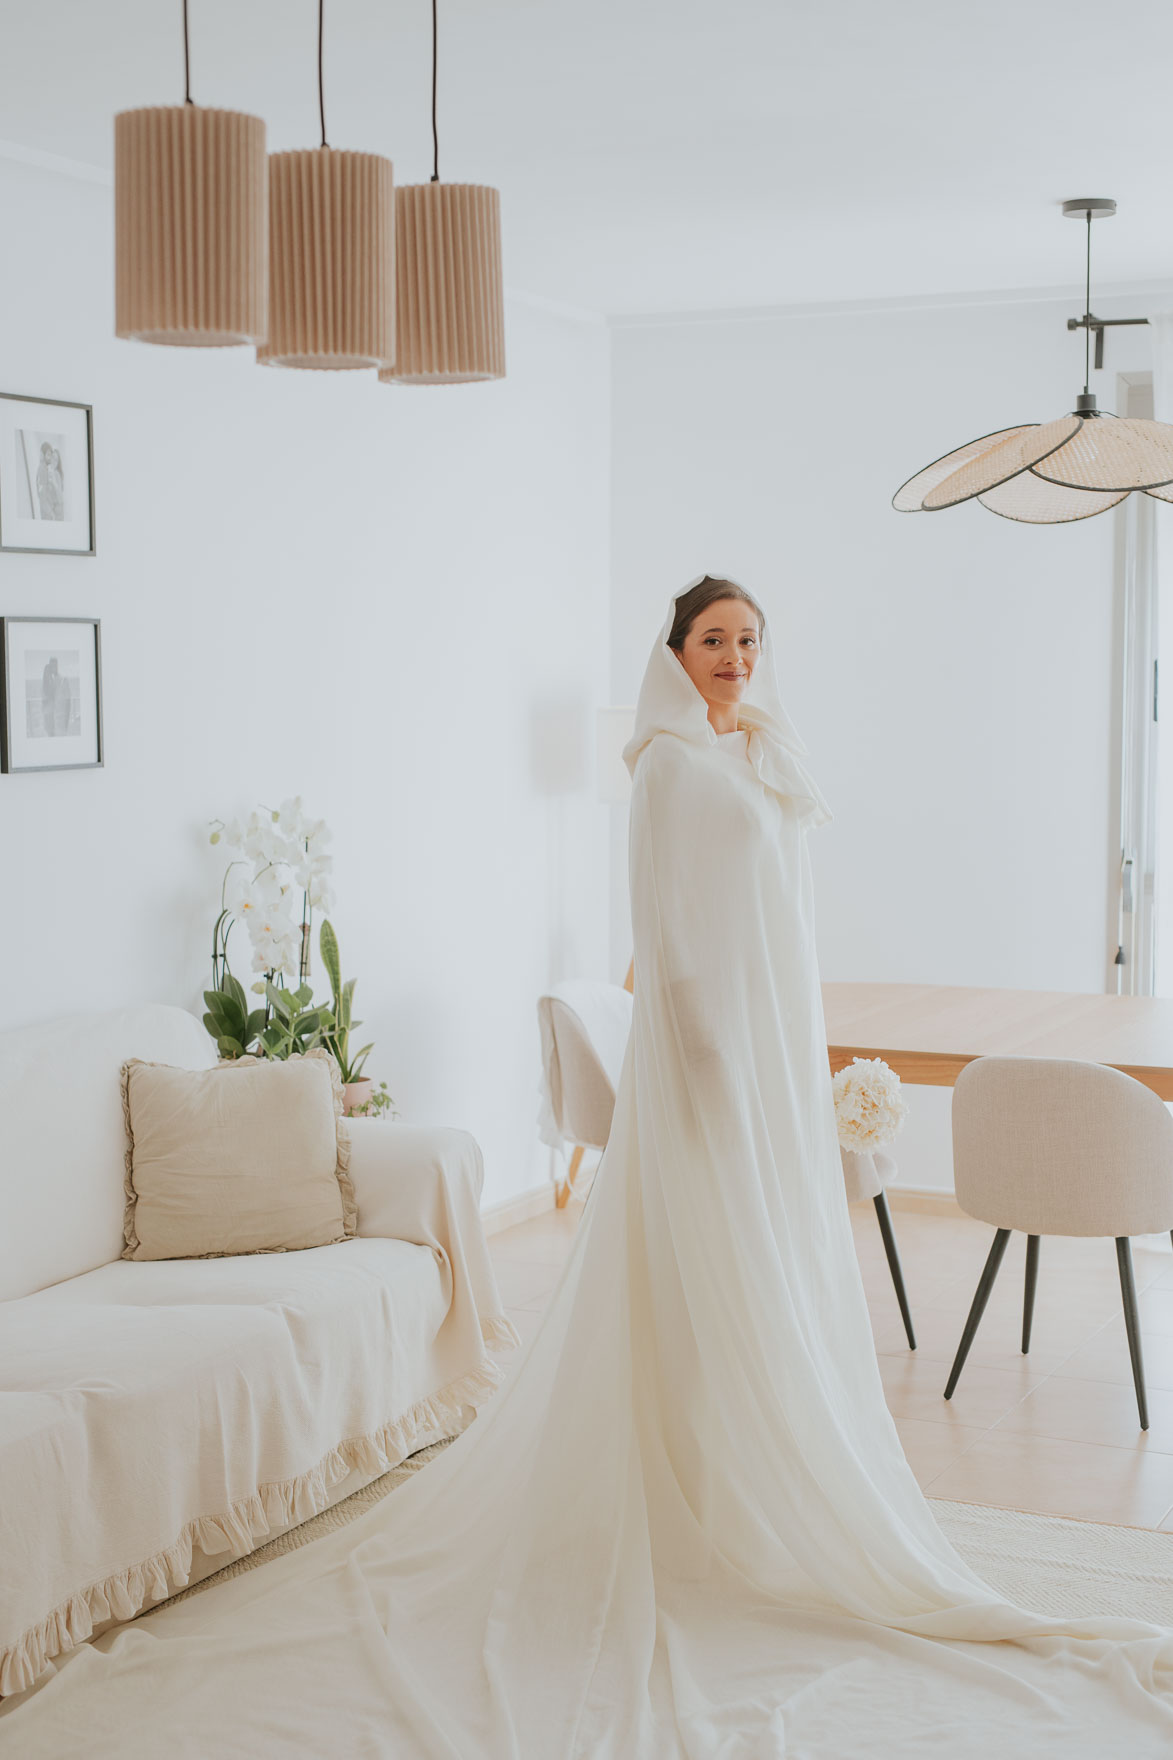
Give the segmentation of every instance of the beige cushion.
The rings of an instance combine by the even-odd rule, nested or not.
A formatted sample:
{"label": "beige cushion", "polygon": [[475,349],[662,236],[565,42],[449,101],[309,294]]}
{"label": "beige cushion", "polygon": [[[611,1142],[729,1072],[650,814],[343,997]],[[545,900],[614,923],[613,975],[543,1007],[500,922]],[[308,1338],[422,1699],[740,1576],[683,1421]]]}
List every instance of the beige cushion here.
{"label": "beige cushion", "polygon": [[304,1249],[342,1241],[356,1233],[356,1206],[348,1171],[349,1153],[337,1065],[323,1050],[282,1062],[245,1058],[199,1072],[133,1060],[122,1066],[122,1089],[127,1135],[123,1258],[138,1260],[207,1257]]}

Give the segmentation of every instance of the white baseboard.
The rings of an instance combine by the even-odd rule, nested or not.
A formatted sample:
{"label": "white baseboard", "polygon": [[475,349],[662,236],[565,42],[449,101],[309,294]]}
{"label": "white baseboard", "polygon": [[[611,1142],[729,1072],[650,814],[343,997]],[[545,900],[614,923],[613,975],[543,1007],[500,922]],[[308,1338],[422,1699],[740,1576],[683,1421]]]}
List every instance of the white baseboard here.
{"label": "white baseboard", "polygon": [[491,1236],[515,1225],[533,1218],[555,1208],[555,1186],[550,1182],[517,1196],[497,1203],[482,1210],[482,1221],[486,1235]]}

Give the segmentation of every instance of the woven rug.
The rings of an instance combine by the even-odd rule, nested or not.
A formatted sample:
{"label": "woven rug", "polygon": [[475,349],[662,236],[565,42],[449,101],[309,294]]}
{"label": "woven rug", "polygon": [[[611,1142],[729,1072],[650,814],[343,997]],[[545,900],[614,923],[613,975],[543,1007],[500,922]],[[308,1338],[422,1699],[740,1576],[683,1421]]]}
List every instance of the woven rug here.
{"label": "woven rug", "polygon": [[[1071,1615],[1114,1614],[1173,1626],[1173,1534],[930,1498],[935,1518],[952,1543],[977,1573],[1020,1604],[1042,1611]],[[422,1450],[348,1498],[172,1598],[177,1601],[196,1594],[347,1525],[423,1467],[449,1444],[441,1441]]]}

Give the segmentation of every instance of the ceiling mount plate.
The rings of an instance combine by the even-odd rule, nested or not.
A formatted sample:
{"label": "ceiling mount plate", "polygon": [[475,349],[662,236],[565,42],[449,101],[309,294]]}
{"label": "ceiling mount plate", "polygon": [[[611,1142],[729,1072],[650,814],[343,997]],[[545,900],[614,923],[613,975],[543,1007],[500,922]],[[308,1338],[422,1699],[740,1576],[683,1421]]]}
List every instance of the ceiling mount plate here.
{"label": "ceiling mount plate", "polygon": [[1062,205],[1062,212],[1065,217],[1087,220],[1110,217],[1116,213],[1116,201],[1106,198],[1078,198],[1064,201]]}

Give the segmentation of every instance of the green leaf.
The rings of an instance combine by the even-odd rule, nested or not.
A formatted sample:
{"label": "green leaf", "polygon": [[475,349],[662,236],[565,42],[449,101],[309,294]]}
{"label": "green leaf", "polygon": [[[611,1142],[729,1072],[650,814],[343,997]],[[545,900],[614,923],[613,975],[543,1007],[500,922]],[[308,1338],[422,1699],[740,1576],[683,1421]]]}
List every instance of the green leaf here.
{"label": "green leaf", "polygon": [[225,970],[221,984],[221,989],[225,996],[229,997],[242,1016],[247,1014],[247,1001],[246,994],[242,985],[238,979],[234,977],[230,971]]}
{"label": "green leaf", "polygon": [[249,1043],[260,1034],[266,1023],[265,1011],[259,1008],[248,1015],[245,1030],[245,1038]]}
{"label": "green leaf", "polygon": [[217,1039],[217,1047],[222,1057],[238,1058],[244,1055],[244,1047],[234,1037],[224,1036]]}
{"label": "green leaf", "polygon": [[339,997],[342,987],[339,947],[336,934],[332,925],[328,919],[324,919],[321,925],[319,937],[319,944],[322,961],[330,981],[332,992],[335,999]]}

